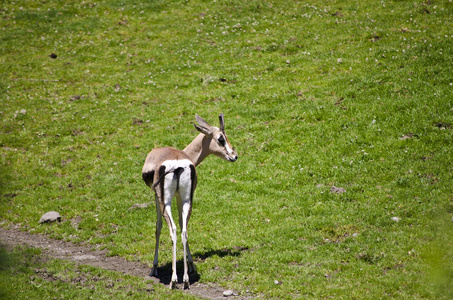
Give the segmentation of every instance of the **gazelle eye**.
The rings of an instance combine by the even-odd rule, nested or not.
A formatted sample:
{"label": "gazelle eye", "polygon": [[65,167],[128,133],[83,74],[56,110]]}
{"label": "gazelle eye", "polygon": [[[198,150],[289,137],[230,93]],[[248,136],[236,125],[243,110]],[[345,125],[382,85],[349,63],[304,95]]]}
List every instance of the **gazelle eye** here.
{"label": "gazelle eye", "polygon": [[225,146],[225,140],[223,136],[221,136],[223,135],[219,136],[218,141],[221,146]]}

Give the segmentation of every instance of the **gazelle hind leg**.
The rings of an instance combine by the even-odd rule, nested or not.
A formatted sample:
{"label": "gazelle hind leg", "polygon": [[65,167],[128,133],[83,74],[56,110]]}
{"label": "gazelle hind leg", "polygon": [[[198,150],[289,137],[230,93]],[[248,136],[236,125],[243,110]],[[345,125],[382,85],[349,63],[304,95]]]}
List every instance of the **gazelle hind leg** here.
{"label": "gazelle hind leg", "polygon": [[164,215],[163,215],[169,227],[171,240],[172,240],[172,276],[170,284],[170,288],[173,289],[175,288],[178,280],[177,278],[176,265],[176,253],[177,233],[176,231],[177,229],[172,217],[171,210],[171,205],[167,205],[165,206]]}
{"label": "gazelle hind leg", "polygon": [[[174,179],[174,174],[170,174],[166,173],[166,168],[163,164],[159,169],[159,173],[157,178],[161,178],[159,184],[155,186],[156,198],[156,204],[158,211],[158,222],[156,228],[156,243],[158,242],[157,237],[158,233],[160,236],[160,228],[162,225],[162,217],[164,218],[169,228],[171,240],[172,240],[172,276],[170,284],[170,288],[173,289],[175,288],[177,283],[176,262],[176,244],[177,240],[176,231],[176,226],[173,220],[171,210],[172,199],[176,191],[177,183]],[[156,256],[155,257],[155,263],[157,263]],[[157,249],[156,252],[157,255]]]}
{"label": "gazelle hind leg", "polygon": [[187,259],[188,273],[192,273],[196,271],[196,269],[193,262],[193,257],[192,257],[189,245],[188,240],[187,228],[190,217],[191,209],[190,204],[186,203],[185,205],[183,204],[180,210],[179,221],[180,227],[182,231],[182,240],[185,253],[184,254],[184,258],[185,260],[187,256]]}
{"label": "gazelle hind leg", "polygon": [[[188,208],[190,204],[191,203],[185,203],[183,204],[182,209],[182,224],[181,228],[182,230],[181,237],[183,245],[183,251],[184,255],[183,257],[184,267],[184,271],[183,280],[184,288],[187,289],[189,288],[188,264],[187,262],[188,254],[190,254],[190,251],[188,245],[187,223],[188,217],[187,219]],[[193,260],[192,263],[193,265]]]}
{"label": "gazelle hind leg", "polygon": [[[161,196],[162,194],[161,204],[163,217],[168,225],[172,242],[172,276],[170,284],[170,288],[173,289],[175,288],[178,280],[177,278],[176,265],[176,256],[177,230],[176,225],[172,217],[171,209],[172,199],[175,194],[176,190],[177,182],[170,177],[171,175],[173,177],[174,174],[170,174],[163,178],[160,185],[162,189]],[[165,167],[161,167],[159,171],[160,174],[165,174]]]}
{"label": "gazelle hind leg", "polygon": [[179,222],[182,231],[181,236],[184,252],[183,260],[184,262],[184,273],[183,278],[184,288],[189,288],[189,278],[188,274],[189,270],[188,265],[188,259],[190,264],[193,268],[193,259],[190,252],[188,244],[188,236],[187,229],[190,216],[192,208],[192,194],[194,176],[193,176],[192,170],[189,172],[185,172],[181,174],[179,184],[179,188],[177,198],[178,202]]}

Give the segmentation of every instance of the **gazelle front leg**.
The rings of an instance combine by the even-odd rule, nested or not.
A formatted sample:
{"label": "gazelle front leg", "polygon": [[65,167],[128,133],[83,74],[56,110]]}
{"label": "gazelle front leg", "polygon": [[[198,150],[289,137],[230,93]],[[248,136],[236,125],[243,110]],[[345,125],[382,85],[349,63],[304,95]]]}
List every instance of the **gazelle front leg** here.
{"label": "gazelle front leg", "polygon": [[158,251],[160,236],[163,223],[162,222],[162,215],[158,197],[156,195],[156,207],[157,215],[156,228],[155,235],[156,241],[155,250],[155,254],[153,264],[153,268],[150,274],[150,276],[158,276],[157,270],[158,264]]}
{"label": "gazelle front leg", "polygon": [[188,260],[188,271],[189,273],[193,273],[197,271],[197,270],[194,264],[193,259],[193,258],[190,251],[189,244],[187,243]]}

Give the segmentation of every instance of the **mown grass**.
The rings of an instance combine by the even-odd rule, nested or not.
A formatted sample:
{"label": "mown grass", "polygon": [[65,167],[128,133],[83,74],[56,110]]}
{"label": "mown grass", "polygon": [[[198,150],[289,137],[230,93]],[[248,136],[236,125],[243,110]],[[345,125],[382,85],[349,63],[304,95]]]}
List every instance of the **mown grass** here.
{"label": "mown grass", "polygon": [[[307,2],[279,1],[161,1],[49,2],[18,1],[1,4],[1,98],[2,222],[20,224],[26,230],[47,234],[54,238],[102,245],[113,254],[152,263],[155,219],[155,209],[128,211],[134,203],[149,202],[151,193],[141,180],[141,167],[148,151],[157,146],[185,147],[197,133],[192,126],[195,112],[214,124],[220,111],[226,115],[226,130],[241,159],[232,164],[210,157],[198,169],[199,183],[188,235],[202,282],[214,282],[228,288],[276,298],[306,297],[365,298],[449,298],[453,267],[451,247],[452,183],[452,161],[451,156],[453,115],[452,78],[452,3],[448,1],[311,1]],[[38,225],[39,216],[50,210],[58,210],[65,220],[60,224]],[[160,255],[161,265],[171,262],[170,239],[164,234]],[[345,187],[346,194],[329,193],[331,186]]]}

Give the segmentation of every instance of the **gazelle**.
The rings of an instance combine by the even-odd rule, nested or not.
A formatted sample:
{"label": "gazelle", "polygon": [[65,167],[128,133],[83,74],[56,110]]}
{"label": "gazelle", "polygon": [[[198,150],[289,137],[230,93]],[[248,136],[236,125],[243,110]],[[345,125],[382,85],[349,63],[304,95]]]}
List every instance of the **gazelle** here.
{"label": "gazelle", "polygon": [[[184,288],[189,288],[189,279],[188,272],[196,271],[188,244],[187,228],[192,209],[193,196],[197,183],[197,177],[195,166],[199,165],[208,155],[212,154],[230,162],[235,162],[239,156],[228,140],[224,128],[224,117],[222,112],[219,117],[220,124],[219,128],[210,125],[197,114],[195,128],[201,132],[184,150],[179,150],[169,147],[157,148],[152,150],[146,158],[142,171],[142,178],[148,186],[155,191],[155,195],[157,215],[155,254],[151,276],[157,276],[158,256],[158,249],[163,217],[169,226],[173,254],[172,261],[172,275],[170,288],[175,288],[177,283],[176,262],[176,226],[171,213],[172,197],[176,195],[179,218],[179,224],[182,232],[181,236],[184,250],[184,271],[183,280]],[[188,270],[187,259],[189,264]]]}

